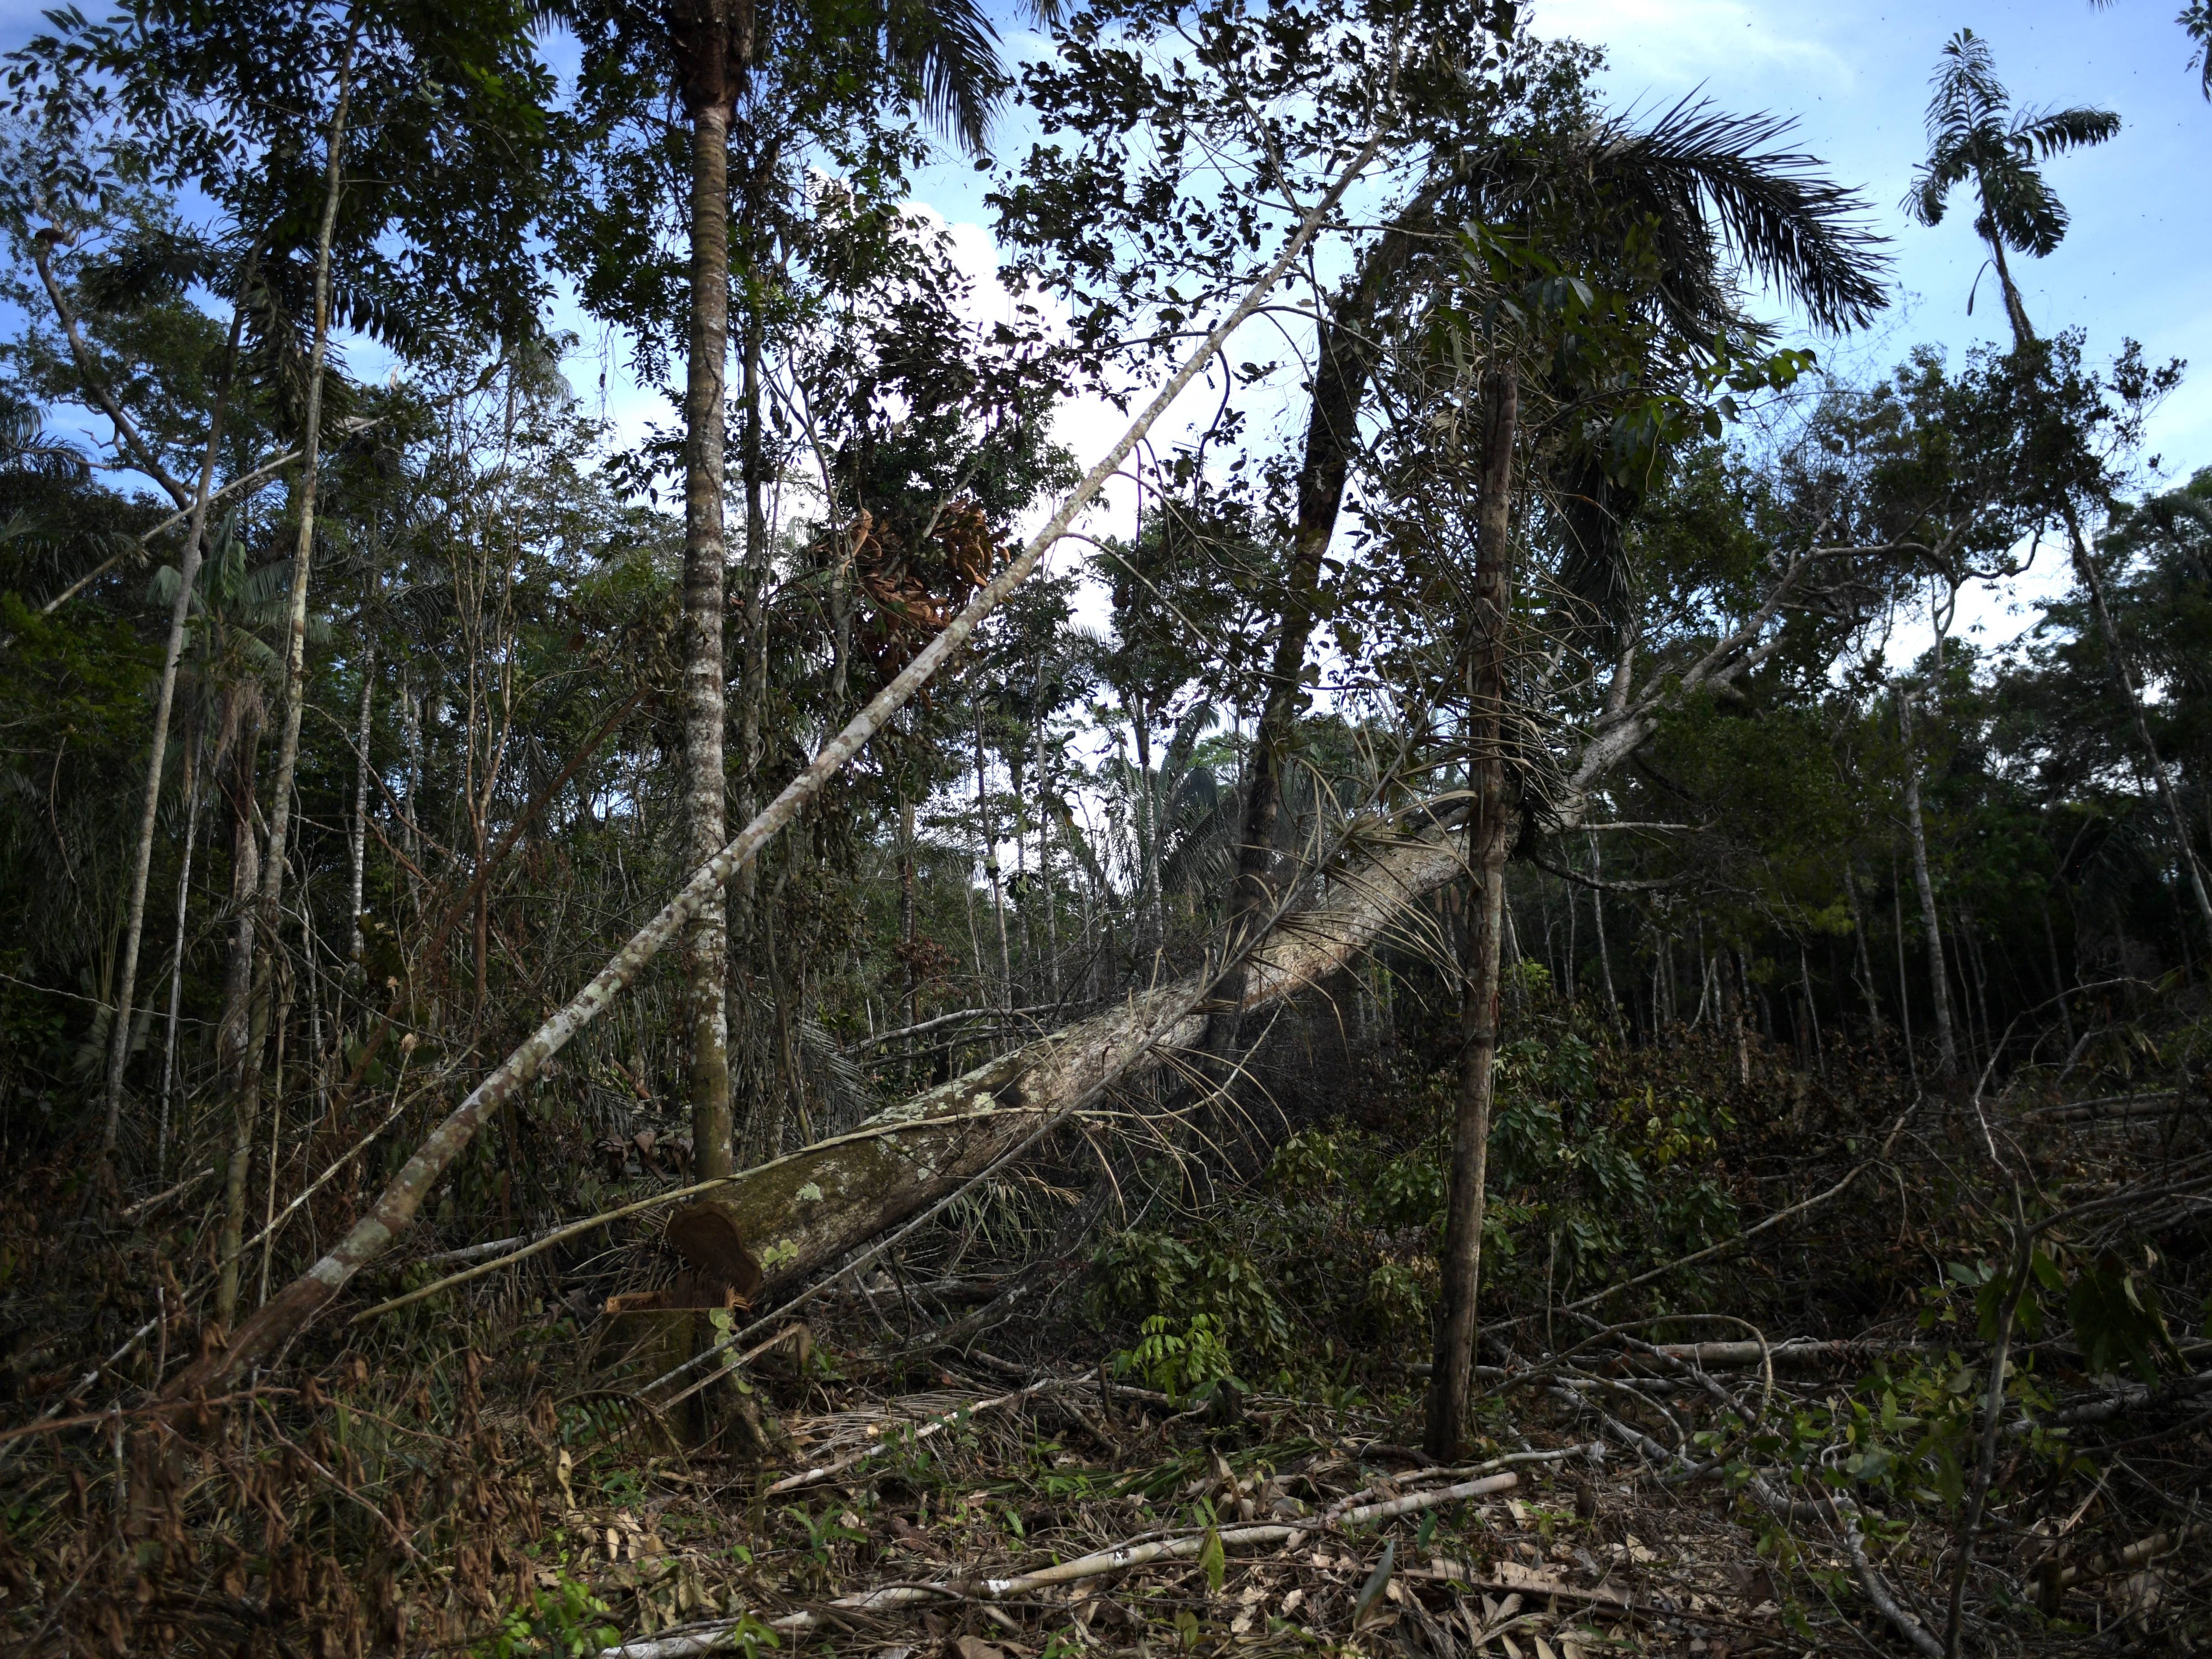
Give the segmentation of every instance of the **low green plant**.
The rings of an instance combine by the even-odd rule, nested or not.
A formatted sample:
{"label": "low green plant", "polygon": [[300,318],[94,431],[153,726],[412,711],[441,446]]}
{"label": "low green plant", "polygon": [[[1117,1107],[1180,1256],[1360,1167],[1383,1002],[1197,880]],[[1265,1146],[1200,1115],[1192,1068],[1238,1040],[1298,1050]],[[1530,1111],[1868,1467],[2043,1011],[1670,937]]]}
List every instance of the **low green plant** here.
{"label": "low green plant", "polygon": [[1230,1353],[1211,1316],[1194,1314],[1179,1331],[1176,1322],[1163,1313],[1144,1320],[1136,1346],[1115,1354],[1113,1364],[1116,1375],[1137,1374],[1148,1386],[1158,1389],[1179,1403],[1204,1403],[1224,1384],[1243,1387],[1235,1376]]}
{"label": "low green plant", "polygon": [[621,1641],[619,1630],[604,1620],[611,1609],[585,1585],[562,1571],[552,1586],[532,1589],[527,1601],[507,1613],[495,1634],[471,1649],[475,1659],[583,1659]]}

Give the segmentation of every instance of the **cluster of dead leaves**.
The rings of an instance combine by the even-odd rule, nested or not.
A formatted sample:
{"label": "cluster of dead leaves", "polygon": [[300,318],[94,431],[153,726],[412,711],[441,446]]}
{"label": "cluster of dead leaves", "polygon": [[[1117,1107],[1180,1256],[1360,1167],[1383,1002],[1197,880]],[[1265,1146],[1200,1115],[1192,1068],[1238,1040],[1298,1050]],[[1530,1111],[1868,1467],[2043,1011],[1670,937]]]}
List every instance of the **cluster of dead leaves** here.
{"label": "cluster of dead leaves", "polygon": [[849,562],[866,602],[855,635],[855,651],[872,665],[879,684],[897,675],[946,624],[988,579],[1000,552],[981,508],[963,497],[944,504],[926,536],[912,542],[864,508],[853,522],[826,538]]}

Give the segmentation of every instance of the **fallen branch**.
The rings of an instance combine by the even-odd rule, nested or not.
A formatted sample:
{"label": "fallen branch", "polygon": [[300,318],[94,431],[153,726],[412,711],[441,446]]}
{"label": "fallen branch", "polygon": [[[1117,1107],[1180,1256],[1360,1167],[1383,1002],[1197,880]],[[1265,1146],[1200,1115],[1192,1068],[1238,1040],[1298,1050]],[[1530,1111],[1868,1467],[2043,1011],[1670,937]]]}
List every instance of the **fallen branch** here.
{"label": "fallen branch", "polygon": [[2093,1399],[2056,1409],[2037,1419],[2019,1418],[2008,1425],[2008,1431],[2015,1437],[2027,1435],[2036,1428],[2073,1426],[2105,1422],[2130,1413],[2185,1401],[2212,1391],[2212,1370],[2156,1388],[2141,1384],[2125,1385]]}
{"label": "fallen branch", "polygon": [[[908,1443],[917,1443],[965,1420],[975,1413],[1024,1401],[1048,1389],[1066,1385],[1062,1379],[1047,1378],[1004,1395],[977,1401],[933,1419],[915,1431]],[[765,1496],[776,1496],[834,1478],[890,1449],[894,1443],[886,1438],[838,1460],[781,1478],[765,1488]]]}
{"label": "fallen branch", "polygon": [[1518,1474],[1510,1471],[1476,1480],[1369,1504],[1327,1511],[1321,1519],[1327,1524],[1356,1525],[1417,1512],[1447,1504],[1508,1490],[1520,1484]]}
{"label": "fallen branch", "polygon": [[2030,1109],[2018,1114],[2021,1121],[2061,1123],[2172,1115],[2184,1109],[2187,1103],[2176,1091],[2160,1091]]}
{"label": "fallen branch", "polygon": [[1863,1594],[1878,1612],[1926,1659],[1944,1659],[1943,1643],[1918,1619],[1899,1603],[1867,1555],[1859,1528],[1857,1504],[1842,1494],[1825,1494],[1816,1504],[1792,1499],[1762,1475],[1754,1475],[1745,1488],[1757,1502],[1785,1523],[1816,1516],[1832,1522],[1838,1532]]}
{"label": "fallen branch", "polygon": [[977,1019],[1010,1019],[1053,1012],[1054,1005],[1042,1004],[1024,1008],[972,1008],[941,1014],[910,1025],[867,1036],[855,1042],[848,1052],[858,1053],[890,1042],[925,1033],[950,1024]]}

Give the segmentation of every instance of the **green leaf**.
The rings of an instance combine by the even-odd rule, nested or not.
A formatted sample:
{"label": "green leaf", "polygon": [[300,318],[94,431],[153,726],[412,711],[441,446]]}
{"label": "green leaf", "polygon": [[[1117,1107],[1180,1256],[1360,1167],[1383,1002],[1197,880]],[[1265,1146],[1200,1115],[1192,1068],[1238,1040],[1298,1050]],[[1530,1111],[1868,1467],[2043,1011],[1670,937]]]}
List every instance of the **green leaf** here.
{"label": "green leaf", "polygon": [[1388,1544],[1381,1559],[1356,1598],[1352,1623],[1355,1630],[1383,1595],[1391,1580],[1395,1567],[1395,1540]]}
{"label": "green leaf", "polygon": [[1199,1558],[1199,1563],[1211,1593],[1218,1595],[1221,1592],[1225,1577],[1225,1553],[1218,1531],[1209,1527],[1205,1535]]}

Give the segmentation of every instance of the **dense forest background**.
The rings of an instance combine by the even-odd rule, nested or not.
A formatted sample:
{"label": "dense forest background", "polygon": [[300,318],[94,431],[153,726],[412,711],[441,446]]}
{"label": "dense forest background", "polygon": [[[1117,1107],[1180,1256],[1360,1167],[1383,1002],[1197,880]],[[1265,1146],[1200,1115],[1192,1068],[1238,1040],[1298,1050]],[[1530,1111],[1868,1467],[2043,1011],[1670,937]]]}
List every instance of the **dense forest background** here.
{"label": "dense forest background", "polygon": [[[2006,83],[1990,40],[1961,28],[1930,64],[1923,156],[1910,177],[1855,179],[1798,147],[1788,107],[1610,100],[1603,44],[1553,37],[1511,3],[915,5],[251,0],[55,14],[7,60],[0,142],[0,1620],[24,1651],[690,1653],[786,1644],[1059,1657],[1083,1646],[1498,1652],[2194,1650],[2212,1635],[2203,1484],[2212,1152],[2212,456],[2153,453],[2188,365],[2035,307],[2028,273],[2067,240],[2069,167],[2124,151],[2129,114]],[[1973,246],[1993,337],[1889,348],[1899,246],[1939,235]],[[916,192],[969,163],[1003,269],[989,276]],[[2145,70],[2212,92],[2212,13],[2195,3]]]}

